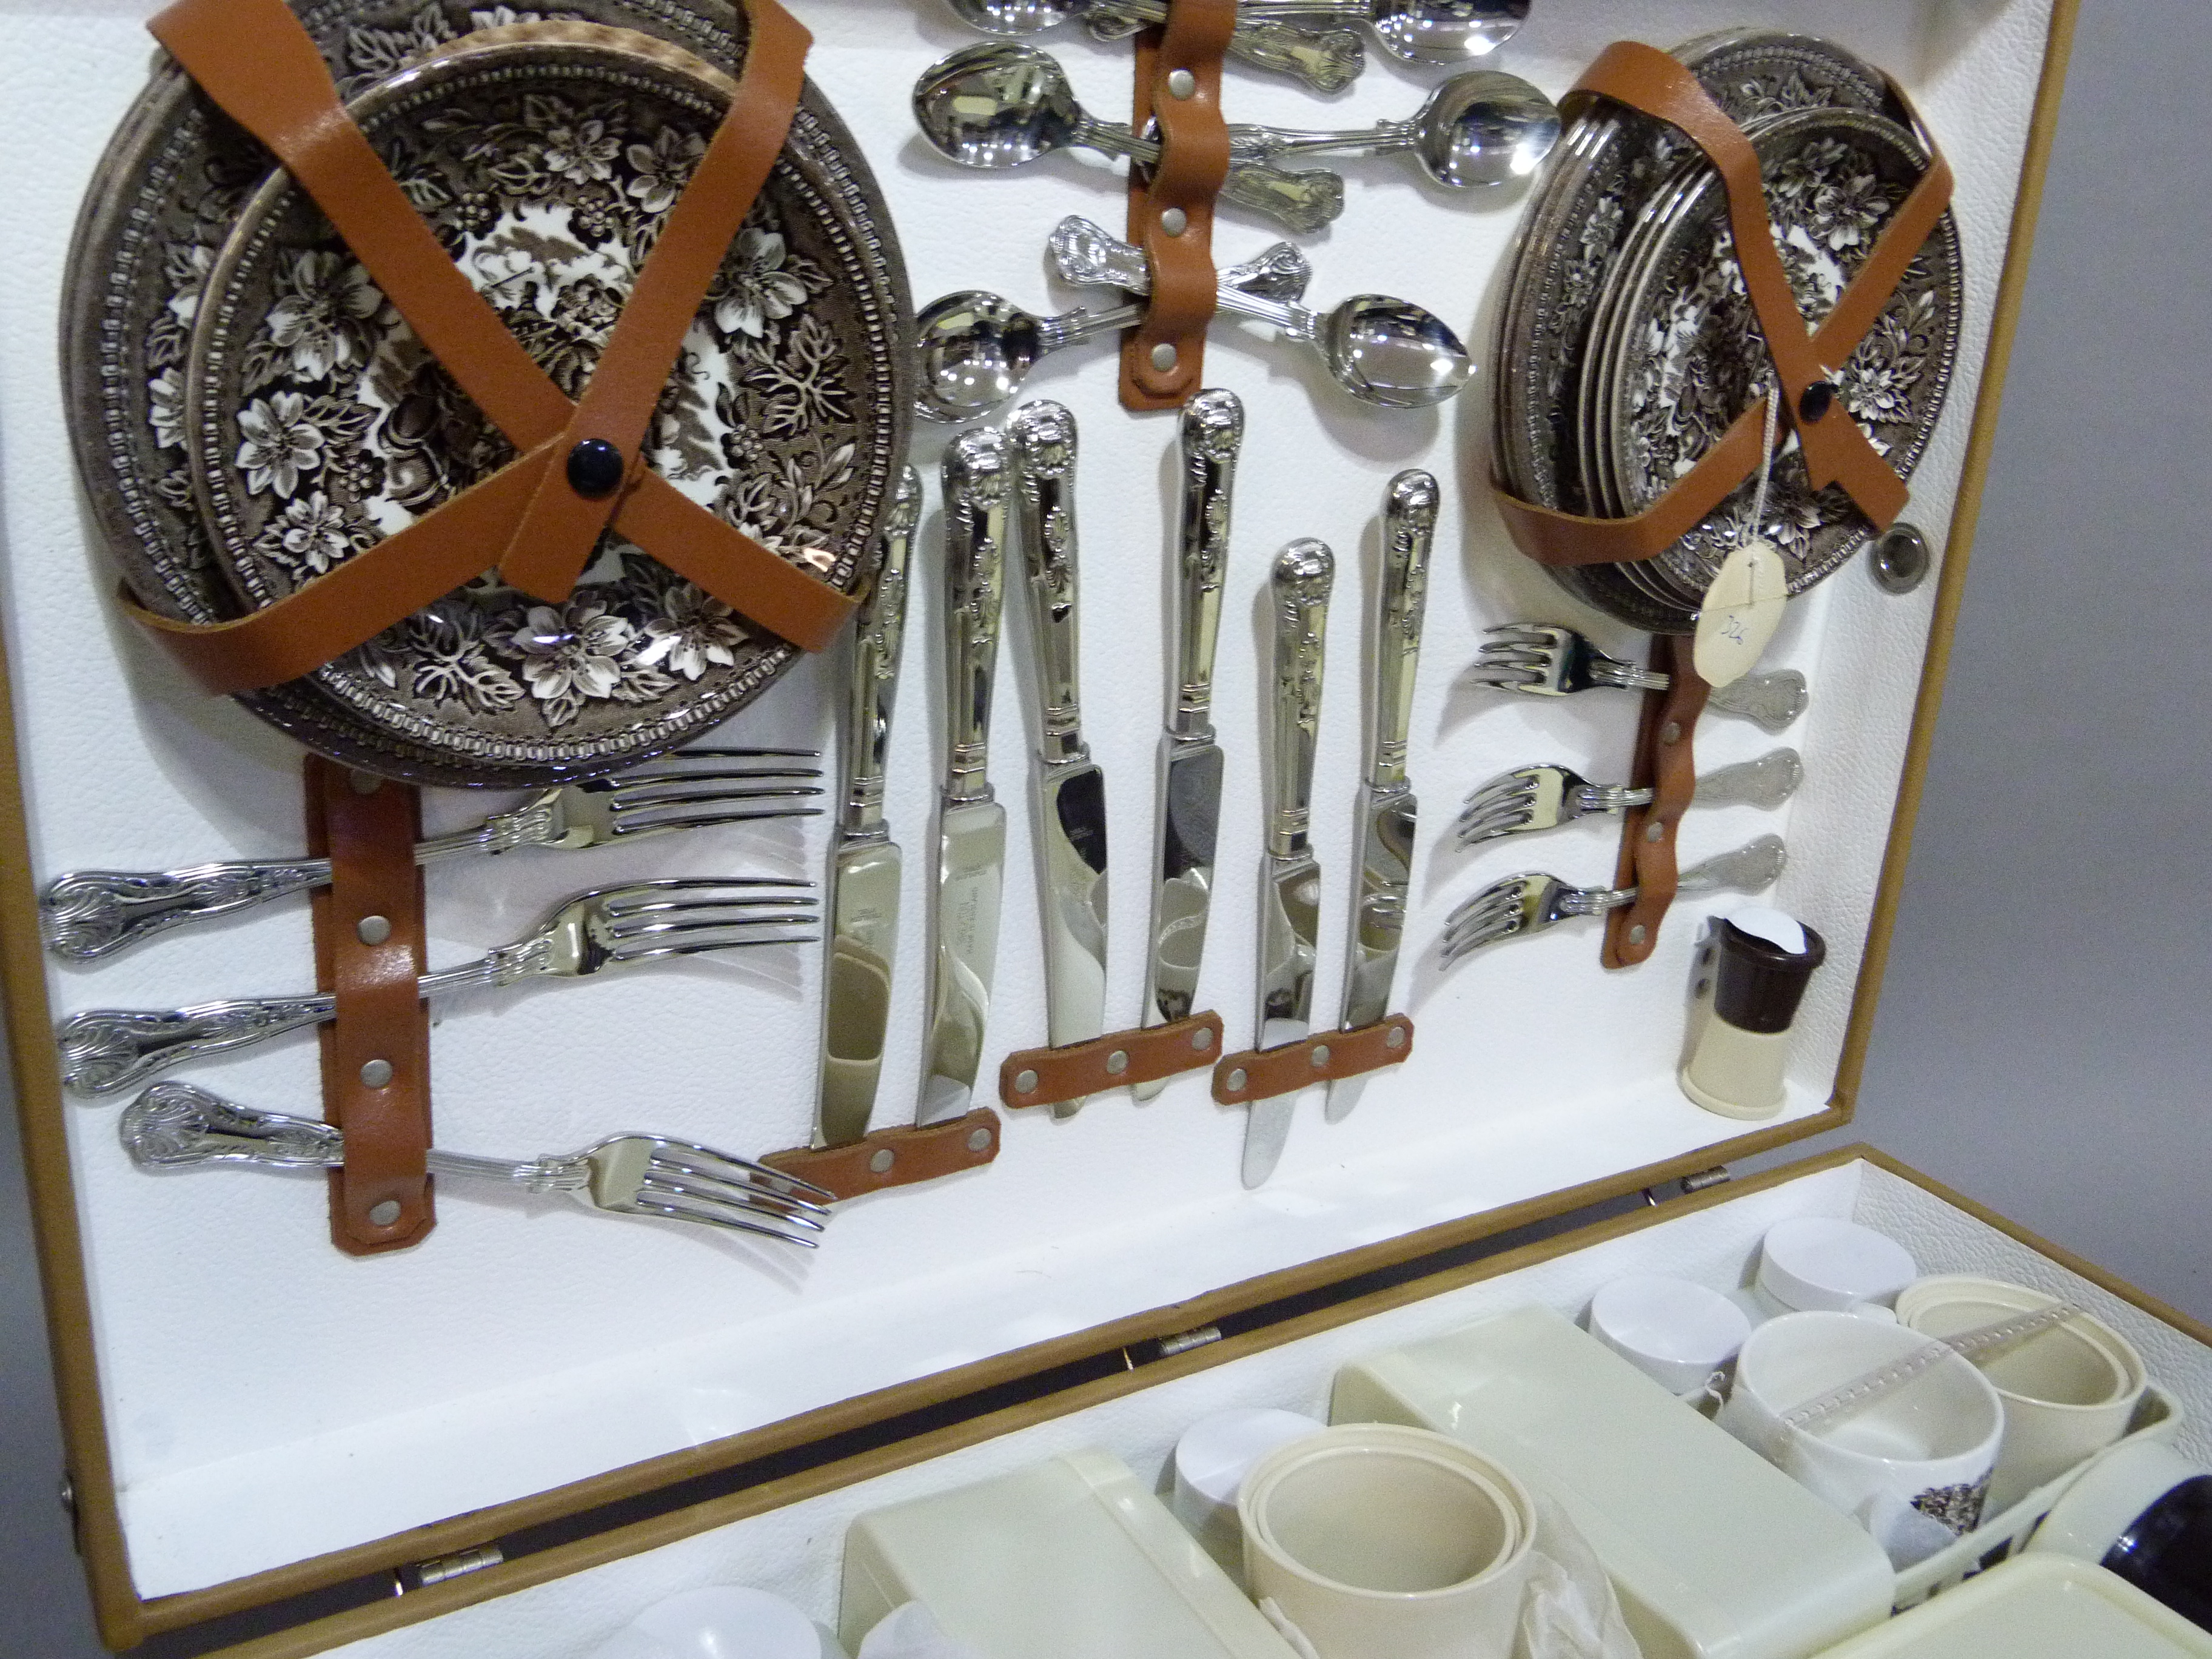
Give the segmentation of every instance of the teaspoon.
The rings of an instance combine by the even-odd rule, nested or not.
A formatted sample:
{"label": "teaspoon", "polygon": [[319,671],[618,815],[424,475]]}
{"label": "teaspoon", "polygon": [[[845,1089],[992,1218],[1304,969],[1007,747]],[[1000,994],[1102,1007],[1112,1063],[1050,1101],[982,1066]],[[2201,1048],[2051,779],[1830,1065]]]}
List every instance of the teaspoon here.
{"label": "teaspoon", "polygon": [[[1317,92],[1336,92],[1350,85],[1365,69],[1364,54],[1358,37],[1345,29],[1309,29],[1296,23],[1255,15],[1249,3],[1241,8],[1227,47],[1228,55],[1254,65],[1293,76]],[[1096,39],[1117,39],[1165,20],[1164,0],[949,0],[953,10],[963,21],[981,33],[1003,37],[1019,37],[1042,33],[1081,18]]]}
{"label": "teaspoon", "polygon": [[1515,33],[1528,15],[1529,0],[1243,0],[1238,13],[1267,19],[1365,24],[1386,49],[1404,61],[1437,66],[1454,66],[1488,55]]}
{"label": "teaspoon", "polygon": [[[1082,110],[1058,62],[1044,52],[1024,46],[983,44],[955,53],[924,71],[913,89],[913,108],[922,134],[939,152],[960,165],[981,168],[1019,167],[1059,148],[1084,147],[1150,166],[1159,160],[1158,144],[1117,125],[1098,121]],[[1304,234],[1317,231],[1338,217],[1343,207],[1343,181],[1330,172],[1285,173],[1263,165],[1232,166],[1219,196]]]}
{"label": "teaspoon", "polygon": [[[1293,341],[1314,346],[1340,386],[1355,398],[1388,408],[1417,408],[1440,404],[1456,395],[1474,373],[1474,363],[1456,336],[1435,314],[1407,301],[1379,294],[1353,295],[1325,313],[1223,284],[1217,292],[1218,309],[1273,324]],[[1088,222],[1063,220],[1050,244],[1061,277],[1072,283],[1096,282],[1083,263],[1060,263],[1063,249],[1114,247],[1116,283],[1139,294],[1149,290],[1141,252]],[[1129,276],[1144,276],[1143,283],[1122,281]]]}
{"label": "teaspoon", "polygon": [[1558,109],[1537,88],[1516,76],[1494,70],[1474,70],[1438,86],[1413,118],[1348,131],[1300,131],[1262,126],[1231,125],[1232,155],[1240,161],[1271,162],[1281,155],[1336,151],[1380,153],[1410,149],[1431,179],[1455,189],[1499,184],[1532,173],[1555,144],[1562,127]]}

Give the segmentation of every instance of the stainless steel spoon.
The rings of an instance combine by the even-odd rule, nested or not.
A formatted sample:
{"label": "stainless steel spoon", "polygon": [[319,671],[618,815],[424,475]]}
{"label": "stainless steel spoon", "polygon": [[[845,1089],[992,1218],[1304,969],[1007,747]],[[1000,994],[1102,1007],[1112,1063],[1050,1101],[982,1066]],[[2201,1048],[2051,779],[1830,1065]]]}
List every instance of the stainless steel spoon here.
{"label": "stainless steel spoon", "polygon": [[[1275,20],[1247,3],[1241,10],[1226,49],[1230,56],[1255,66],[1293,76],[1316,91],[1335,92],[1351,84],[1364,70],[1366,60],[1358,36],[1340,28],[1307,28],[1294,21]],[[1112,40],[1164,20],[1164,0],[949,0],[959,18],[981,33],[1005,38],[1036,34],[1081,18],[1095,37]]]}
{"label": "stainless steel spoon", "polygon": [[[982,169],[1018,167],[1060,148],[1082,146],[1149,166],[1158,160],[1158,145],[1122,126],[1097,120],[1084,112],[1056,59],[1031,47],[983,43],[955,53],[925,70],[913,89],[913,108],[922,134],[939,152],[958,164]],[[1334,221],[1343,210],[1343,181],[1332,173],[1289,173],[1262,165],[1232,166],[1220,198],[1272,218],[1293,230],[1310,234]]]}
{"label": "stainless steel spoon", "polygon": [[[1274,324],[1291,339],[1315,346],[1340,384],[1354,397],[1386,407],[1413,408],[1443,403],[1459,392],[1474,372],[1474,364],[1459,339],[1441,320],[1419,306],[1383,295],[1355,295],[1326,313],[1224,284],[1217,293],[1219,309]],[[1079,284],[1109,281],[1133,292],[1148,292],[1149,278],[1141,252],[1086,220],[1062,220],[1048,245],[1062,280]]]}
{"label": "stainless steel spoon", "polygon": [[1278,21],[1364,24],[1385,48],[1404,61],[1437,66],[1455,66],[1488,55],[1516,33],[1529,12],[1530,0],[1243,0],[1238,15]]}
{"label": "stainless steel spoon", "polygon": [[1559,110],[1538,88],[1517,76],[1493,70],[1474,70],[1455,77],[1437,88],[1410,119],[1381,122],[1370,129],[1341,131],[1301,131],[1255,125],[1231,125],[1232,155],[1237,162],[1269,162],[1294,153],[1412,151],[1431,179],[1455,189],[1495,185],[1532,174],[1559,139],[1561,125]]}

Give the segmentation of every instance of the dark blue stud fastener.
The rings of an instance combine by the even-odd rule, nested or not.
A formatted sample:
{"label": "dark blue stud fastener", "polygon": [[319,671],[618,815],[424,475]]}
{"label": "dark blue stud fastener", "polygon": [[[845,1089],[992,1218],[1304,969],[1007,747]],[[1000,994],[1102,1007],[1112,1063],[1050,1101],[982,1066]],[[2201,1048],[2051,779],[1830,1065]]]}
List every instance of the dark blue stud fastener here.
{"label": "dark blue stud fastener", "polygon": [[577,494],[588,499],[604,498],[622,483],[626,469],[622,452],[613,444],[602,439],[587,439],[576,443],[567,459],[566,470],[568,480]]}
{"label": "dark blue stud fastener", "polygon": [[1817,423],[1825,416],[1838,394],[1838,389],[1833,382],[1821,380],[1808,386],[1802,396],[1799,405],[1799,415],[1805,422]]}

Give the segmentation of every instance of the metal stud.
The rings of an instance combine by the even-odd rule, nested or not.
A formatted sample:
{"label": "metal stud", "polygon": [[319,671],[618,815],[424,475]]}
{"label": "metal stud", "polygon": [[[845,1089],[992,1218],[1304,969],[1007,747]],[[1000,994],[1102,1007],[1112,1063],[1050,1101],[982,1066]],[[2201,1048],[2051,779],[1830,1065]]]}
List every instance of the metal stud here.
{"label": "metal stud", "polygon": [[368,1211],[368,1218],[374,1226],[380,1228],[390,1227],[400,1218],[403,1206],[397,1200],[387,1199],[376,1203]]}
{"label": "metal stud", "polygon": [[381,787],[383,780],[371,774],[359,770],[354,770],[349,775],[349,784],[355,793],[364,796],[374,794]]}
{"label": "metal stud", "polygon": [[381,1089],[389,1085],[394,1077],[394,1068],[388,1060],[375,1057],[363,1064],[359,1073],[361,1082],[370,1089]]}
{"label": "metal stud", "polygon": [[1644,839],[1650,843],[1657,843],[1664,838],[1665,828],[1663,823],[1655,821],[1647,824],[1644,832]]}
{"label": "metal stud", "polygon": [[1924,579],[1932,565],[1932,556],[1924,536],[1913,525],[1899,520],[1872,542],[1869,553],[1869,568],[1877,585],[1885,592],[1898,596],[1913,591]]}
{"label": "metal stud", "polygon": [[1105,1063],[1105,1067],[1109,1073],[1117,1076],[1127,1071],[1129,1064],[1129,1055],[1126,1051],[1117,1049],[1108,1055]]}
{"label": "metal stud", "polygon": [[1669,720],[1661,732],[1661,742],[1670,745],[1680,741],[1681,735],[1681,728],[1679,722]]}
{"label": "metal stud", "polygon": [[1194,96],[1199,86],[1194,72],[1186,68],[1178,68],[1170,71],[1167,78],[1166,86],[1170,95],[1178,100],[1186,100]]}
{"label": "metal stud", "polygon": [[1038,1085],[1039,1079],[1036,1073],[1032,1069],[1024,1069],[1017,1074],[1014,1079],[1014,1086],[1017,1093],[1026,1094],[1034,1092]]}
{"label": "metal stud", "polygon": [[980,1153],[988,1149],[992,1143],[992,1132],[987,1127],[978,1127],[969,1133],[966,1140],[967,1148],[973,1152]]}
{"label": "metal stud", "polygon": [[1194,1050],[1202,1052],[1211,1048],[1214,1040],[1212,1027],[1201,1026],[1191,1032],[1190,1044]]}
{"label": "metal stud", "polygon": [[1152,347],[1150,353],[1150,362],[1156,370],[1164,373],[1174,370],[1179,359],[1179,355],[1176,347],[1170,342],[1160,342]]}
{"label": "metal stud", "polygon": [[362,918],[356,927],[357,937],[363,945],[374,946],[384,944],[390,939],[393,929],[389,919],[380,915],[372,915]]}
{"label": "metal stud", "polygon": [[1649,936],[1648,928],[1645,924],[1632,924],[1627,931],[1627,939],[1631,945],[1639,946],[1644,944]]}
{"label": "metal stud", "polygon": [[1188,228],[1188,214],[1181,208],[1171,207],[1164,210],[1160,216],[1160,227],[1164,233],[1171,237],[1181,237]]}
{"label": "metal stud", "polygon": [[874,1175],[882,1176],[890,1173],[896,1162],[896,1155],[890,1148],[880,1148],[871,1156],[868,1167]]}
{"label": "metal stud", "polygon": [[1387,1031],[1384,1037],[1385,1046],[1394,1051],[1403,1048],[1406,1042],[1406,1031],[1402,1026],[1393,1025]]}
{"label": "metal stud", "polygon": [[1316,1046],[1310,1053],[1310,1063],[1316,1069],[1326,1066],[1331,1059],[1331,1051],[1328,1044]]}
{"label": "metal stud", "polygon": [[1234,1093],[1242,1092],[1247,1085],[1248,1079],[1245,1069],[1239,1067],[1231,1070],[1224,1080],[1225,1087],[1228,1092]]}

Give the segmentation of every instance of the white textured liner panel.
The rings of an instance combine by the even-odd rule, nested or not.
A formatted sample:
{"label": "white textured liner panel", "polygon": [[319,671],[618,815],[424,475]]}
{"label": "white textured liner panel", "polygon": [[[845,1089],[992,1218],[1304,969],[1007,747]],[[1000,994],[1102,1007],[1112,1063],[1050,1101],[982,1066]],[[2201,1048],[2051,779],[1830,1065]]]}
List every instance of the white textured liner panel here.
{"label": "white textured liner panel", "polygon": [[1627,1272],[1671,1273],[1723,1290],[1747,1282],[1765,1229],[1787,1217],[1812,1214],[1851,1218],[1887,1232],[1911,1247],[1923,1273],[1978,1273],[2035,1286],[2071,1298],[2113,1326],[2142,1351],[2151,1376],[2181,1400],[2187,1419],[2177,1443],[2185,1455],[2212,1462],[2212,1351],[1906,1180],[1870,1164],[1854,1161],[1493,1279],[1260,1352],[717,1530],[334,1650],[340,1659],[576,1659],[653,1601],[697,1584],[734,1582],[773,1590],[834,1625],[845,1527],[866,1510],[990,1477],[1073,1449],[1096,1446],[1115,1453],[1148,1481],[1162,1480],[1175,1440],[1188,1424],[1225,1408],[1279,1407],[1327,1419],[1331,1382],[1339,1366],[1370,1352],[1437,1337],[1492,1314],[1536,1302],[1579,1319],[1596,1287]]}
{"label": "white textured liner panel", "polygon": [[[1481,628],[1515,617],[1578,618],[1543,576],[1510,551],[1484,495],[1487,387],[1441,412],[1376,414],[1348,402],[1307,356],[1227,322],[1213,331],[1207,380],[1240,391],[1249,413],[1216,709],[1229,759],[1217,917],[1200,993],[1242,1045],[1251,1033],[1264,568],[1285,539],[1319,534],[1340,554],[1314,834],[1328,889],[1317,1012],[1337,1006],[1362,737],[1361,668],[1384,481],[1419,464],[1448,481],[1413,729],[1413,775],[1427,804],[1400,1002],[1421,1026],[1414,1058],[1332,1128],[1308,1096],[1274,1182],[1248,1195],[1237,1180],[1244,1113],[1214,1108],[1194,1076],[1145,1107],[1103,1096],[1070,1124],[1020,1117],[992,1172],[849,1206],[817,1258],[446,1185],[436,1236],[407,1255],[356,1261],[328,1248],[321,1182],[222,1170],[155,1181],[126,1165],[107,1103],[69,1108],[106,1402],[136,1586],[149,1597],[210,1584],[525,1494],[1308,1260],[1706,1146],[1741,1128],[1689,1105],[1671,1083],[1695,907],[1683,907],[1648,967],[1601,975],[1594,923],[1573,923],[1437,975],[1430,949],[1449,908],[1486,880],[1532,865],[1596,881],[1613,869],[1614,833],[1602,822],[1468,855],[1439,844],[1461,792],[1510,765],[1555,757],[1602,779],[1626,767],[1635,704],[1603,695],[1532,707],[1460,680]],[[36,875],[297,852],[296,754],[235,707],[196,696],[113,610],[59,421],[56,346],[61,261],[96,157],[145,76],[153,0],[0,2],[0,147],[38,162],[18,171],[10,257],[0,269],[1,595],[16,678]],[[646,1126],[751,1152],[804,1142],[812,1102],[818,956],[795,950],[455,1001],[434,1036],[440,1143],[526,1156]],[[1543,0],[1505,61],[1556,94],[1617,33],[1671,43],[1725,23],[1830,32],[1903,78],[1953,159],[1969,281],[1965,350],[1911,511],[1941,551],[1963,458],[2048,18],[2045,0],[1934,0],[1841,9],[1814,0],[1634,4]],[[1785,814],[1693,813],[1682,849],[1692,860],[1778,828],[1794,860],[1775,897],[1826,934],[1832,954],[1805,1006],[1789,1111],[1814,1112],[1831,1088],[1901,764],[1935,586],[1896,600],[1848,569],[1795,611],[1771,656],[1811,676],[1814,711],[1787,738],[1808,755],[1807,787]],[[1108,778],[1115,848],[1109,1018],[1134,1022],[1141,983],[1174,422],[1121,413],[1103,349],[1049,360],[1028,390],[1067,401],[1081,419],[1087,728]],[[792,0],[817,39],[811,71],[858,134],[893,204],[918,298],[981,284],[1042,312],[1082,301],[1042,277],[1042,239],[1069,211],[1121,224],[1119,176],[1076,156],[991,178],[939,164],[912,134],[905,91],[921,66],[970,40],[935,0]],[[1398,159],[1346,163],[1350,206],[1334,232],[1306,242],[1322,306],[1359,290],[1402,294],[1434,309],[1480,349],[1518,199],[1451,196]],[[557,896],[629,873],[819,872],[826,819],[574,857],[526,854],[430,875],[435,965],[517,935]],[[147,1006],[302,988],[313,982],[304,908],[295,902],[155,944],[99,969],[52,972],[56,1008]],[[889,799],[910,871],[879,1123],[908,1113],[918,1069],[938,704],[935,583],[920,580]],[[1011,653],[1002,665],[994,775],[1012,816],[1001,962],[983,1073],[1043,1031],[1021,690]],[[1379,60],[1353,94],[1322,105],[1288,82],[1232,70],[1231,113],[1293,125],[1360,124],[1412,108],[1426,82]],[[315,1045],[303,1035],[188,1074],[249,1104],[315,1110]],[[826,743],[836,662],[809,665],[726,733],[735,741]],[[1049,40],[1088,104],[1109,117],[1127,107],[1128,58],[1076,31]],[[1700,745],[1707,765],[1752,757],[1771,741],[1744,722],[1715,719]],[[1218,227],[1224,263],[1273,239],[1236,213]],[[507,803],[447,793],[431,805],[436,830]],[[924,429],[915,459],[933,473],[945,434]],[[919,562],[937,568],[933,508]]]}

